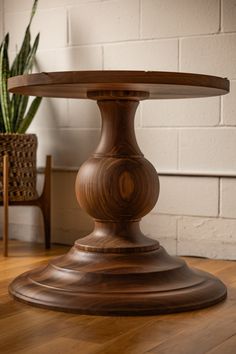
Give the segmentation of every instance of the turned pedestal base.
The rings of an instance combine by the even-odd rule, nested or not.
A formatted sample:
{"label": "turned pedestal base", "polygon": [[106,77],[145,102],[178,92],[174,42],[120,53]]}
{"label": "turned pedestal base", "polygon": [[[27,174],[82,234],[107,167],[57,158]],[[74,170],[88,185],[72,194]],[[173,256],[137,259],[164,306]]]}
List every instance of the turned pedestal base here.
{"label": "turned pedestal base", "polygon": [[[134,117],[139,100],[149,98],[149,92],[128,90],[108,90],[87,91],[88,98],[97,100],[102,115],[102,128],[101,139],[95,152],[80,168],[76,183],[76,193],[79,204],[95,221],[94,231],[89,235],[77,241],[69,253],[52,261],[48,265],[21,275],[12,282],[9,288],[10,293],[18,300],[37,306],[63,311],[100,315],[148,315],[197,309],[212,305],[226,298],[226,288],[222,282],[208,273],[189,268],[183,260],[168,255],[158,242],[147,237],[140,231],[139,224],[140,219],[151,211],[157,201],[159,193],[158,175],[150,162],[145,159],[137,144],[134,129]],[[151,83],[150,88],[154,90],[155,86]]]}
{"label": "turned pedestal base", "polygon": [[10,287],[10,293],[19,300],[37,306],[62,311],[85,314],[102,315],[148,315],[193,310],[213,305],[226,297],[226,289],[222,282],[210,274],[194,269],[190,269],[183,260],[169,256],[161,246],[146,252],[131,253],[127,252],[121,253],[106,253],[88,252],[77,243],[67,255],[57,258],[44,267],[25,273],[14,280]]}

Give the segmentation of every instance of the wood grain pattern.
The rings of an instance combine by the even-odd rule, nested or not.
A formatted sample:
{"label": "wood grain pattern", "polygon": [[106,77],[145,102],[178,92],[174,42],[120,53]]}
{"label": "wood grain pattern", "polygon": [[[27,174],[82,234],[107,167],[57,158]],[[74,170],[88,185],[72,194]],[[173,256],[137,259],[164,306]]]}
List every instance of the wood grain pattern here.
{"label": "wood grain pattern", "polygon": [[8,86],[11,92],[46,97],[81,98],[91,98],[91,91],[111,91],[122,92],[126,91],[126,97],[128,92],[137,91],[146,92],[146,96],[140,99],[160,99],[215,96],[225,94],[229,91],[229,82],[227,79],[214,76],[187,73],[151,71],[124,71],[80,71],[56,72],[33,74],[13,77],[8,80]]}
{"label": "wood grain pattern", "polygon": [[76,193],[78,201],[83,209],[95,219],[95,227],[91,234],[75,242],[74,246],[67,254],[52,261],[48,265],[23,274],[15,279],[9,286],[9,293],[19,300],[37,306],[56,310],[98,315],[145,315],[185,311],[210,306],[226,298],[226,289],[223,283],[214,276],[188,267],[185,262],[177,258],[170,257],[158,242],[145,236],[139,228],[139,221],[155,206],[159,193],[159,183],[157,174],[153,166],[144,157],[138,146],[135,136],[134,125],[135,112],[141,99],[158,98],[207,96],[226,93],[228,89],[228,80],[204,75],[155,72],[69,72],[67,73],[46,73],[29,75],[10,79],[9,83],[13,92],[70,97],[87,97],[97,101],[101,112],[102,120],[101,138],[95,153],[81,166],[76,182]]}
{"label": "wood grain pattern", "polygon": [[222,279],[228,288],[228,300],[216,306],[196,311],[175,314],[141,317],[113,317],[89,316],[55,312],[24,305],[11,299],[7,292],[7,286],[12,278],[25,271],[47,263],[52,258],[66,252],[68,248],[54,245],[50,251],[45,251],[43,245],[34,245],[30,243],[24,243],[10,240],[11,256],[6,259],[2,256],[3,245],[0,240],[0,329],[0,354],[55,354],[64,353],[75,354],[79,353],[88,354],[143,354],[154,353],[163,354],[167,353],[176,354],[235,354],[235,348],[236,328],[235,324],[236,314],[236,262],[193,258],[185,258],[189,266],[197,267],[203,271],[211,272]]}

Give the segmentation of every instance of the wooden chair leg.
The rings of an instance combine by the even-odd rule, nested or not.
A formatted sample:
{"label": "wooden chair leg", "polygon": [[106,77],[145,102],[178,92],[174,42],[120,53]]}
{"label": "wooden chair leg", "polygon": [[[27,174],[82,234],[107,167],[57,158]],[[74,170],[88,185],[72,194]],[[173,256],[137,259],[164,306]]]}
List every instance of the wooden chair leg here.
{"label": "wooden chair leg", "polygon": [[8,216],[9,200],[8,190],[9,172],[9,166],[8,155],[5,155],[3,158],[3,198],[4,214],[3,233],[3,253],[6,258],[8,255],[8,234],[9,220]]}
{"label": "wooden chair leg", "polygon": [[45,242],[45,248],[48,249],[51,247],[51,163],[51,156],[47,156],[46,159],[45,176],[43,192],[41,198],[41,208],[43,216],[44,222]]}

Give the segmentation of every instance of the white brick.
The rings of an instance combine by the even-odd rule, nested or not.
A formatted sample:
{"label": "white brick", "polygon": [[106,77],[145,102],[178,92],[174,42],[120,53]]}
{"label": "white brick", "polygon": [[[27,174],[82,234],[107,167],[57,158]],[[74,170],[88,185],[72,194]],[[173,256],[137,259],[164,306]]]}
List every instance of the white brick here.
{"label": "white brick", "polygon": [[176,1],[168,0],[146,0],[142,2],[142,34],[144,38],[168,37],[173,36],[171,37],[186,35],[202,34],[209,33],[216,33],[219,29],[219,0],[180,0]]}
{"label": "white brick", "polygon": [[230,218],[236,218],[236,179],[226,178],[222,178],[221,181],[221,211],[220,215],[223,217]]}
{"label": "white brick", "polygon": [[107,69],[142,70],[167,70],[178,71],[178,44],[177,40],[160,40],[158,41],[138,42],[134,42],[124,43],[112,45],[106,45],[104,48],[104,68]]}
{"label": "white brick", "polygon": [[36,225],[43,225],[43,220],[41,210],[37,207],[31,207],[27,206],[23,207],[18,206],[14,207],[10,207],[9,210],[9,222],[13,224],[17,224]]}
{"label": "white brick", "polygon": [[179,100],[156,100],[144,101],[142,104],[142,126],[146,127],[147,126],[213,126],[219,124],[220,112],[220,101],[219,97],[215,97],[211,98]]}
{"label": "white brick", "polygon": [[184,217],[179,220],[177,250],[178,254],[183,255],[201,256],[210,258],[229,259],[236,259],[236,249],[235,245],[236,241],[236,220],[229,219],[199,218]]}
{"label": "white brick", "polygon": [[177,217],[173,216],[165,215],[149,214],[143,218],[141,222],[141,229],[144,234],[149,237],[153,239],[158,240],[163,247],[165,247],[170,254],[176,254],[177,221]]}
{"label": "white brick", "polygon": [[227,125],[231,125],[236,126],[236,81],[231,81],[230,84],[230,93],[224,96],[223,97],[223,124]]}
{"label": "white brick", "polygon": [[[44,243],[44,234],[43,225],[38,225],[30,224],[32,225],[26,224],[16,224],[10,223],[9,226],[9,238],[23,241],[28,242]],[[9,249],[9,254],[11,251],[11,249]]]}
{"label": "white brick", "polygon": [[[4,5],[6,13],[7,12],[12,12],[27,11],[31,10],[33,2],[32,0],[21,0],[19,3],[19,0],[7,0]],[[40,0],[38,3],[37,9],[38,8],[39,8],[42,0]],[[52,2],[49,0],[48,0],[48,2]],[[61,0],[63,1],[65,0]]]}
{"label": "white brick", "polygon": [[[102,0],[39,0],[38,2],[37,9],[43,9],[60,7],[65,6],[76,6],[83,3],[95,1],[104,1]],[[32,9],[33,0],[20,0],[20,3],[19,0],[6,0],[4,5],[6,13],[7,12],[28,11]]]}
{"label": "white brick", "polygon": [[[73,99],[69,100],[69,121],[68,123],[70,127],[83,128],[100,128],[101,126],[101,114],[96,102],[91,100],[82,100],[84,99],[78,100]],[[138,127],[140,126],[140,110],[138,106],[135,117],[135,126]]]}
{"label": "white brick", "polygon": [[71,7],[69,10],[70,24],[70,43],[73,45],[80,44],[108,42],[132,39],[137,39],[139,36],[139,0],[112,0],[114,1],[92,2],[75,7]]}
{"label": "white brick", "polygon": [[180,60],[181,71],[186,72],[193,72],[209,74],[221,76],[226,76],[230,78],[236,78],[236,34],[220,34],[220,35],[195,38],[186,38],[181,40],[181,55],[180,53],[181,62]]}
{"label": "white brick", "polygon": [[222,0],[222,30],[225,32],[232,31],[236,31],[236,20],[235,22],[236,16],[236,1],[234,0]]}
{"label": "white brick", "polygon": [[47,98],[43,98],[43,99],[36,115],[33,120],[31,124],[28,132],[34,131],[34,133],[38,129],[59,129],[57,128],[68,126],[67,99]]}
{"label": "white brick", "polygon": [[100,128],[101,122],[101,117],[99,109],[96,102],[95,101],[87,100],[82,100],[70,99],[69,102],[69,126],[71,127],[84,128]]}
{"label": "white brick", "polygon": [[185,177],[160,176],[160,194],[159,199],[154,209],[154,212],[169,214],[183,215],[218,216],[218,178]]}
{"label": "white brick", "polygon": [[[67,40],[67,27],[66,12],[64,8],[56,8],[58,9],[41,10],[37,11],[32,23],[32,40],[39,31],[40,35],[39,50],[48,49],[58,47],[65,47]],[[20,47],[24,36],[25,30],[29,20],[30,12],[5,12],[5,28],[6,32],[10,31],[10,50],[15,50],[16,46]]]}
{"label": "white brick", "polygon": [[[43,219],[41,211],[38,207],[21,206],[9,207],[9,239],[15,239],[28,242],[44,242],[44,238]],[[0,208],[0,217],[3,221],[3,208]],[[3,223],[0,223],[0,233],[2,236],[3,228]]]}
{"label": "white brick", "polygon": [[37,66],[38,71],[57,71],[90,70],[97,70],[102,69],[102,48],[98,46],[89,46],[91,47],[67,48],[58,49],[52,50],[42,51],[38,51],[36,56],[37,60]]}
{"label": "white brick", "polygon": [[100,134],[100,130],[90,130],[82,129],[84,130],[72,129],[59,129],[61,130],[53,129],[38,129],[34,132],[37,133],[39,143],[37,156],[38,166],[45,166],[45,155],[52,155],[53,161],[54,166],[61,167],[74,167],[80,166],[92,153],[95,149],[98,143]]}
{"label": "white brick", "polygon": [[207,128],[205,129],[183,129],[180,133],[179,150],[179,168],[184,170],[197,171],[217,171],[236,171],[236,157],[235,153],[236,149],[236,129],[232,128]]}
{"label": "white brick", "polygon": [[157,171],[166,170],[173,170],[177,169],[177,150],[178,136],[178,132],[174,130],[164,129],[136,129],[137,139],[141,149],[147,159],[153,164]]}
{"label": "white brick", "polygon": [[[28,23],[30,14],[29,12],[21,12],[17,13],[4,13],[4,19],[5,33],[10,32],[9,50],[15,52],[17,47],[18,51],[19,50],[23,40],[26,27]],[[31,37],[34,38],[34,36]]]}
{"label": "white brick", "polygon": [[141,227],[142,231],[145,235],[154,239],[158,241],[159,237],[164,238],[172,238],[176,239],[177,223],[177,216],[163,215],[151,213],[150,213],[143,218],[141,222]]}
{"label": "white brick", "polygon": [[93,229],[93,221],[86,213],[79,209],[74,209],[55,210],[53,213],[52,220],[53,238],[53,242],[61,243],[66,244],[73,244],[76,239],[83,237],[90,233]]}

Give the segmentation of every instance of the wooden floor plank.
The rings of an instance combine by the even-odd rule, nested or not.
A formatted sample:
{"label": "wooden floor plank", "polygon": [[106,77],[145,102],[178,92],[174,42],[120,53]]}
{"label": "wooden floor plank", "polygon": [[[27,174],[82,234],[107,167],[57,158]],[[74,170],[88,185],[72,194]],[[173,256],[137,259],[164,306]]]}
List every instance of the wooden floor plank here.
{"label": "wooden floor plank", "polygon": [[51,251],[45,251],[42,245],[33,245],[10,241],[10,257],[6,258],[0,256],[0,353],[7,354],[56,354],[65,353],[72,354],[76,353],[87,354],[142,354],[146,353],[153,354],[236,354],[236,262],[184,257],[189,264],[202,270],[209,271],[218,276],[224,281],[228,288],[228,297],[226,301],[210,308],[183,313],[156,316],[130,317],[118,317],[88,316],[63,313],[40,309],[16,302],[8,295],[7,286],[15,276],[36,266],[47,262],[50,257],[59,255],[65,252],[68,248],[55,245]]}
{"label": "wooden floor plank", "polygon": [[205,354],[229,354],[236,353],[236,334],[227,339],[222,343]]}
{"label": "wooden floor plank", "polygon": [[30,348],[24,349],[16,352],[14,353],[21,354],[66,354],[82,354],[84,353],[89,354],[93,354],[95,350],[99,349],[98,348],[98,345],[93,343],[85,342],[77,341],[79,340],[70,339],[63,337],[58,337],[58,338],[47,341],[49,342],[43,343],[38,345],[38,344],[35,345]]}

